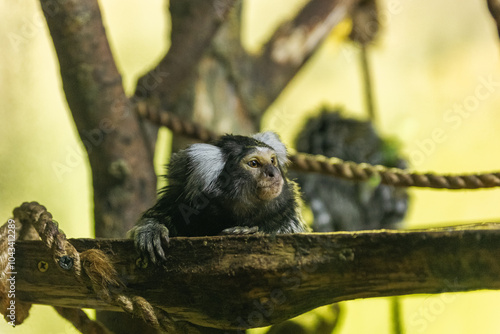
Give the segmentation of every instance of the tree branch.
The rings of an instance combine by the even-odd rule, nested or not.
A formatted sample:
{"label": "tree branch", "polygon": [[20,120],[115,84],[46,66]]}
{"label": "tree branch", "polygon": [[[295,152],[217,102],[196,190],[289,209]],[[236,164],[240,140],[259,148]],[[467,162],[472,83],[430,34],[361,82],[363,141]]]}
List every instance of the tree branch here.
{"label": "tree branch", "polygon": [[[190,111],[194,108],[189,101],[192,99],[192,86],[198,70],[198,64],[206,52],[219,28],[233,6],[242,0],[195,0],[191,1],[177,0],[171,0],[169,4],[172,24],[171,35],[171,45],[169,51],[156,67],[139,79],[133,99],[140,103],[145,103],[152,107],[171,111],[179,115],[188,116],[185,110]],[[156,143],[158,126],[148,123],[141,123],[143,134],[149,144],[150,151],[154,151]]]}
{"label": "tree branch", "polygon": [[[149,267],[143,269],[136,267],[137,257],[131,240],[108,240],[74,239],[69,240],[79,252],[95,247],[107,253],[126,288],[127,293],[142,296],[177,319],[204,326],[228,329],[258,327],[280,322],[319,306],[351,299],[425,293],[436,293],[500,288],[500,224],[478,224],[453,228],[413,231],[375,231],[267,236],[239,236],[184,238],[171,238],[165,268]],[[70,274],[51,264],[46,272],[37,271],[37,262],[53,263],[51,251],[46,248],[41,241],[21,241],[16,243],[16,297],[25,302],[47,304],[66,307],[88,307],[100,309],[118,310],[99,299],[89,286],[83,286]]]}
{"label": "tree branch", "polygon": [[135,95],[139,98],[148,98],[156,95],[160,100],[164,108],[168,109],[185,87],[195,73],[196,67],[228,13],[238,0],[194,0],[190,1],[178,0],[170,0],[170,6],[171,18],[172,22],[171,45],[167,54],[154,69],[139,79]]}
{"label": "tree branch", "polygon": [[144,139],[140,136],[139,123],[130,103],[123,90],[121,76],[118,72],[107,40],[97,0],[73,1],[41,0],[42,7],[53,41],[59,62],[64,91],[81,139],[88,153],[93,177],[96,230],[96,236],[122,237],[125,231],[132,227],[136,218],[153,203],[156,197],[156,179],[153,167],[152,158],[148,155]]}
{"label": "tree branch", "polygon": [[240,84],[241,93],[248,108],[253,111],[262,114],[272,104],[289,82],[317,49],[335,26],[348,16],[354,6],[359,0],[311,0],[291,22],[286,22],[279,27],[271,38],[266,44],[262,55],[253,59],[251,64],[240,63],[235,65],[239,66],[238,70],[244,77],[253,78]]}

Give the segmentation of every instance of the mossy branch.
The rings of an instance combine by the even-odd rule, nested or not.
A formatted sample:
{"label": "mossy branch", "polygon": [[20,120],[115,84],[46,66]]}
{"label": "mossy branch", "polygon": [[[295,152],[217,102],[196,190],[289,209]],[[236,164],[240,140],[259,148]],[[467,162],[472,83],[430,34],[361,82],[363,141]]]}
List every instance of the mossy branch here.
{"label": "mossy branch", "polygon": [[[94,247],[106,253],[124,285],[119,292],[143,297],[153,305],[164,310],[175,319],[209,327],[228,329],[258,327],[277,323],[325,304],[353,299],[425,293],[434,293],[488,289],[500,289],[500,224],[474,224],[460,227],[413,231],[384,231],[348,232],[267,236],[233,236],[182,238],[172,238],[165,267],[146,266],[139,260],[131,240],[99,239],[69,239],[70,243],[80,252]],[[66,307],[86,307],[109,310],[120,310],[100,299],[91,288],[54,264],[52,253],[41,241],[21,241],[16,243],[16,296],[22,301]],[[41,272],[37,267],[41,260],[49,264],[48,270]]]}

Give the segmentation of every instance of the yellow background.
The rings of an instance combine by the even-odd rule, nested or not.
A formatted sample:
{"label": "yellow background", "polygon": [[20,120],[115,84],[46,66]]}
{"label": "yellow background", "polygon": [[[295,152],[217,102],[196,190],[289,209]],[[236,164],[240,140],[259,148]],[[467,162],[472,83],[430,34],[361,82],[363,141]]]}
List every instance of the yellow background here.
{"label": "yellow background", "polygon": [[[500,142],[500,92],[499,41],[494,23],[487,10],[485,1],[447,0],[382,0],[381,5],[382,32],[370,55],[373,68],[376,103],[379,119],[378,128],[383,135],[398,137],[415,170],[451,173],[500,170],[500,157],[496,144]],[[13,209],[24,201],[36,200],[46,206],[69,237],[89,237],[93,236],[92,217],[92,193],[88,162],[78,137],[62,91],[57,60],[38,1],[0,1],[0,216],[6,222]],[[290,146],[305,116],[313,113],[324,104],[343,106],[352,115],[364,117],[357,48],[344,40],[350,24],[346,22],[339,26],[272,107],[264,119],[263,128],[277,131]],[[137,78],[157,62],[168,48],[169,19],[164,16],[165,3],[159,0],[137,1],[102,0],[101,5],[110,43],[127,92],[132,92]],[[499,292],[483,292],[405,297],[403,301],[403,321],[407,333],[500,333]],[[424,227],[468,222],[497,221],[500,214],[500,190],[454,191],[423,190],[411,189],[412,203],[406,222],[410,227]],[[278,23],[294,14],[306,0],[247,0],[243,34],[245,47],[256,53]],[[343,312],[338,333],[387,333],[390,329],[388,300],[382,298],[342,303]],[[15,329],[15,333],[76,333],[75,329],[47,306],[35,306],[26,322]],[[452,110],[456,104],[468,104],[469,111],[461,115]],[[167,154],[163,150],[157,154],[158,172]],[[58,173],[54,167],[60,163],[70,167],[65,174]],[[14,333],[6,323],[0,323],[0,333]],[[169,138],[168,131],[162,130],[162,138]]]}

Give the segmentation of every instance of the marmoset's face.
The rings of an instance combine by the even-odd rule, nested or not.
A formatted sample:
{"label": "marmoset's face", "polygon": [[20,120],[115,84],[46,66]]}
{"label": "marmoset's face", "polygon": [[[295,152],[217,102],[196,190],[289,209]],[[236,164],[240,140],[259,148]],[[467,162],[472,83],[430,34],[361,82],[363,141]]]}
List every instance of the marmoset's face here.
{"label": "marmoset's face", "polygon": [[280,195],[283,187],[284,181],[280,170],[278,166],[278,159],[275,151],[269,148],[263,147],[256,147],[256,148],[240,160],[240,166],[250,174],[256,182],[257,191],[256,195],[258,199],[265,201],[269,201]]}

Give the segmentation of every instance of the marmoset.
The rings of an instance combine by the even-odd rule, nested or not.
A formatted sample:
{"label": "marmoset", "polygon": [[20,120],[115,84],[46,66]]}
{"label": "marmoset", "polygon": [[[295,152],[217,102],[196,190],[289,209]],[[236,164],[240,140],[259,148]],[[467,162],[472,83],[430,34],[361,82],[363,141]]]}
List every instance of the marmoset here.
{"label": "marmoset", "polygon": [[154,263],[165,260],[163,245],[168,244],[169,237],[178,236],[207,236],[223,234],[235,234],[262,232],[272,234],[302,232],[308,230],[301,217],[297,201],[299,195],[296,183],[288,180],[285,174],[288,161],[286,147],[274,132],[263,132],[250,137],[235,135],[225,135],[210,144],[194,144],[172,156],[166,177],[169,185],[160,190],[158,202],[145,212],[129,234],[135,241],[136,248]]}
{"label": "marmoset", "polygon": [[[305,202],[309,204],[314,215],[313,230],[319,232],[340,231],[345,230],[350,231],[371,229],[396,228],[398,224],[405,216],[408,205],[408,197],[406,189],[379,184],[380,180],[369,180],[365,182],[357,182],[316,174],[296,173],[297,180],[304,195]],[[389,167],[406,168],[406,162],[399,156],[395,147],[391,147],[391,143],[380,138],[370,122],[343,117],[338,111],[330,111],[325,109],[317,116],[309,118],[296,140],[296,149],[301,152],[339,158],[345,161],[352,161],[358,163],[366,162],[375,165],[383,165]]]}

